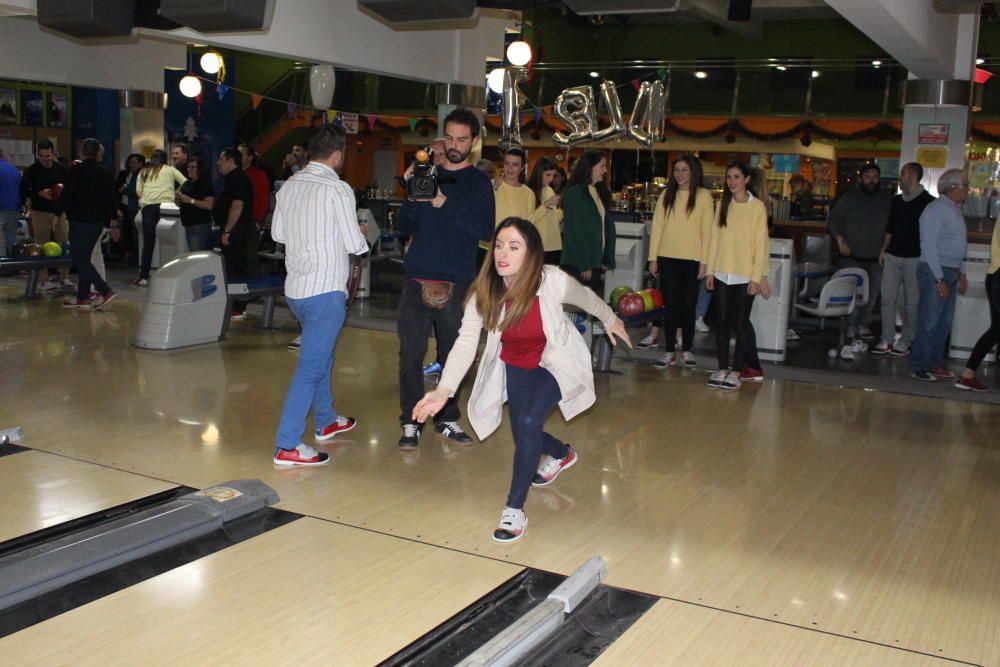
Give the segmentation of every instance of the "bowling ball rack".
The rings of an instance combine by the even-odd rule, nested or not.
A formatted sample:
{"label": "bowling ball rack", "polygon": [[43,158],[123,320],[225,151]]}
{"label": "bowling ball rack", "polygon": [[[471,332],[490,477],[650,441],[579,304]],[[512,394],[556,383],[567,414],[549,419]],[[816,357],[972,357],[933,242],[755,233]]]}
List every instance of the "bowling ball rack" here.
{"label": "bowling ball rack", "polygon": [[0,257],[0,269],[8,269],[29,271],[25,287],[24,299],[31,299],[37,297],[37,290],[39,274],[44,269],[51,270],[55,269],[68,268],[72,266],[72,260],[70,256],[51,257],[39,256]]}
{"label": "bowling ball rack", "polygon": [[[599,337],[595,331],[593,346],[593,352],[595,360],[595,372],[608,373],[616,373],[611,368],[611,361],[614,350],[606,334],[602,332]],[[662,319],[665,315],[665,308],[663,307],[621,318],[626,327],[641,325],[655,320]]]}

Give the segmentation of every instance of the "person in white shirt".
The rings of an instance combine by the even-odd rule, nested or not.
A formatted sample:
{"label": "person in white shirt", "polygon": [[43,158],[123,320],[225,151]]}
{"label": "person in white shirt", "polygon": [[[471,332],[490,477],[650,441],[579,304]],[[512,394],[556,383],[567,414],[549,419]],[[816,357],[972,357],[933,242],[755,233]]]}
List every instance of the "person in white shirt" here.
{"label": "person in white shirt", "polygon": [[363,254],[369,248],[357,221],[355,197],[352,188],[337,175],[345,158],[346,135],[342,128],[330,125],[319,131],[309,142],[311,161],[284,184],[278,193],[271,229],[273,240],[285,244],[285,294],[287,303],[302,327],[300,359],[287,393],[277,433],[274,463],[280,465],[321,465],[329,462],[330,457],[301,442],[310,406],[313,411],[316,442],[326,441],[353,428],[357,420],[337,413],[332,392],[332,373],[335,345],[346,316],[347,287],[350,271],[350,254]]}

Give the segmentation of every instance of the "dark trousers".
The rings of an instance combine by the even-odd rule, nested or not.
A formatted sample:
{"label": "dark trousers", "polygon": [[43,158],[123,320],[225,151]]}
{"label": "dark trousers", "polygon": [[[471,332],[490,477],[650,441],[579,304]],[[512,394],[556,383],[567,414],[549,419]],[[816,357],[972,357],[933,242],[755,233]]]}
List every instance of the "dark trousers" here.
{"label": "dark trousers", "polygon": [[141,211],[143,243],[139,275],[139,279],[148,279],[150,274],[152,257],[156,241],[156,230],[160,217],[160,204],[151,204],[142,207]]}
{"label": "dark trousers", "polygon": [[[450,301],[441,308],[433,308],[424,303],[422,296],[421,283],[408,277],[404,281],[398,309],[397,328],[400,345],[399,351],[400,423],[411,423],[413,407],[425,395],[423,365],[432,328],[437,336],[437,356],[442,365],[446,364],[448,356],[456,340],[464,312],[464,302],[469,283],[455,283]],[[459,420],[460,412],[456,395],[449,400],[435,418],[437,422]]]}
{"label": "dark trousers", "polygon": [[582,272],[578,267],[570,265],[561,266],[563,271],[570,275],[582,284],[601,295],[600,285],[601,281],[602,268],[591,269],[591,275],[589,280],[582,279]]}
{"label": "dark trousers", "polygon": [[731,329],[736,331],[736,345],[731,368],[738,373],[745,366],[758,370],[762,370],[757,351],[755,331],[749,317],[755,296],[747,294],[748,284],[728,285],[716,278],[714,287],[718,321],[715,329],[719,370],[725,370],[730,367],[729,360],[729,342]]}
{"label": "dark trousers", "polygon": [[506,377],[508,406],[515,445],[512,478],[506,506],[516,509],[522,509],[543,453],[556,458],[564,458],[568,453],[567,445],[542,430],[546,417],[562,398],[556,379],[545,368],[525,369],[506,364]]}
{"label": "dark trousers", "polygon": [[73,263],[78,272],[77,295],[78,300],[89,300],[92,285],[98,293],[103,295],[112,291],[110,287],[97,271],[91,260],[94,248],[104,230],[101,224],[84,221],[71,221],[69,228],[70,251]]}
{"label": "dark trousers", "polygon": [[698,280],[699,262],[695,260],[657,257],[660,290],[663,296],[666,310],[663,322],[665,343],[668,352],[675,352],[676,342],[676,330],[679,326],[682,331],[682,348],[686,351],[691,350],[694,333],[695,311],[698,295],[699,284]]}
{"label": "dark trousers", "polygon": [[550,265],[559,266],[561,257],[561,250],[545,251],[544,254],[544,263]]}
{"label": "dark trousers", "polygon": [[212,226],[208,222],[203,224],[197,224],[186,226],[184,228],[189,251],[202,251],[211,249]]}
{"label": "dark trousers", "polygon": [[978,339],[965,366],[973,371],[977,369],[983,359],[1000,341],[1000,270],[992,274],[987,275],[985,284],[990,313],[990,328]]}
{"label": "dark trousers", "polygon": [[[251,225],[237,225],[228,238],[229,244],[222,246],[222,253],[227,277],[227,281],[257,277],[259,270],[259,265],[257,259],[257,246],[256,229]],[[234,299],[232,304],[233,310],[238,313],[246,312],[248,301]]]}

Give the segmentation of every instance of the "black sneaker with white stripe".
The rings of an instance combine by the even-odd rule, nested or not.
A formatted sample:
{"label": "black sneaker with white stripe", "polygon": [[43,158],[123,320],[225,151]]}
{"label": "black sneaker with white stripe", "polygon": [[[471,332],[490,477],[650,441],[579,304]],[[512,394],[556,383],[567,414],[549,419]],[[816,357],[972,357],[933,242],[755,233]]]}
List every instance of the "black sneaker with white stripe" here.
{"label": "black sneaker with white stripe", "polygon": [[457,421],[442,421],[437,423],[435,427],[437,432],[452,441],[460,444],[467,445],[472,444],[473,440],[461,427]]}
{"label": "black sneaker with white stripe", "polygon": [[421,431],[419,424],[410,422],[402,424],[402,432],[398,444],[399,448],[403,450],[412,450],[418,447]]}

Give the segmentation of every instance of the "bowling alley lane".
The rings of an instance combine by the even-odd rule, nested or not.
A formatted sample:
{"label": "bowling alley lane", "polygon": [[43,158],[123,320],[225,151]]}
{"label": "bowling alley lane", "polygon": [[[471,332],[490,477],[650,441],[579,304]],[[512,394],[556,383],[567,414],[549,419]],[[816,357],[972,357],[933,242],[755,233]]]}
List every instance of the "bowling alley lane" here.
{"label": "bowling alley lane", "polygon": [[815,632],[810,630],[669,600],[660,600],[594,662],[595,667],[612,667],[625,664],[670,666],[705,665],[740,665],[744,667],[797,667],[805,664],[814,667],[839,667],[843,665],[858,667],[943,667],[957,663],[943,657],[928,655],[844,637]]}
{"label": "bowling alley lane", "polygon": [[178,485],[138,475],[38,451],[28,450],[19,453],[0,457],[0,487],[3,491],[3,507],[0,511],[0,542],[171,489]]}
{"label": "bowling alley lane", "polygon": [[304,518],[51,619],[0,640],[0,665],[79,665],[208,665],[213,664],[292,665],[311,664],[372,665],[398,651],[518,573],[520,567],[310,518]]}

